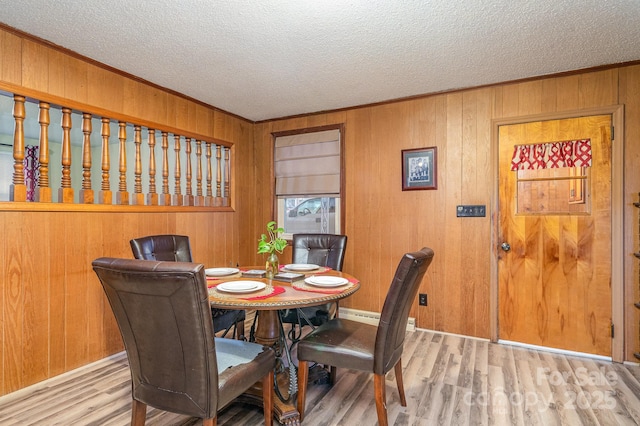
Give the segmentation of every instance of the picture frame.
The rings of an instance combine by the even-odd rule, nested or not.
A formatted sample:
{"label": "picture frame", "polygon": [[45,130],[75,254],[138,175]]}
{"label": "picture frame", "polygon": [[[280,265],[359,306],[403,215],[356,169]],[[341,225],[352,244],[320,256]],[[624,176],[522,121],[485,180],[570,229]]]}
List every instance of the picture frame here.
{"label": "picture frame", "polygon": [[437,189],[437,147],[431,147],[402,150],[402,191],[415,190],[433,190]]}

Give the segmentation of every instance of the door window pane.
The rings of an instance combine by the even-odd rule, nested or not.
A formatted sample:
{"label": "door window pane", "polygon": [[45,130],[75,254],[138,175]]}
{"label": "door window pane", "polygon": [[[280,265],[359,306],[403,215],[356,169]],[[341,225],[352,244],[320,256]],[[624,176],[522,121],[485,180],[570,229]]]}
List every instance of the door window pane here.
{"label": "door window pane", "polygon": [[589,173],[590,168],[586,167],[556,168],[532,170],[517,170],[517,214],[590,214]]}

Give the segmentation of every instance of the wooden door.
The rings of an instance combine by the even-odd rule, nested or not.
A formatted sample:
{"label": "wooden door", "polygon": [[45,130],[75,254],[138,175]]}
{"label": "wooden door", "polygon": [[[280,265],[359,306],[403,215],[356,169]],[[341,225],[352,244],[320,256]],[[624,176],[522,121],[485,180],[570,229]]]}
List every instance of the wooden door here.
{"label": "wooden door", "polygon": [[[499,126],[499,228],[498,269],[499,339],[606,356],[611,356],[611,127],[611,115],[594,116]],[[592,167],[545,171],[542,175],[510,170],[515,145],[584,139],[591,140]]]}

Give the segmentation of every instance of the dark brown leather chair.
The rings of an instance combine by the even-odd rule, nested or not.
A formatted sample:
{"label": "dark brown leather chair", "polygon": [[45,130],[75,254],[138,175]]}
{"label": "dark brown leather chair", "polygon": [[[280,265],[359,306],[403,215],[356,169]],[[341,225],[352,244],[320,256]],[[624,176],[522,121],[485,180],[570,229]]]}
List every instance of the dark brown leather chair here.
{"label": "dark brown leather chair", "polygon": [[302,421],[304,414],[307,383],[309,374],[308,363],[312,361],[322,364],[374,373],[374,392],[378,421],[381,426],[387,425],[385,374],[394,367],[402,407],[406,405],[402,376],[401,357],[409,312],[425,273],[433,258],[434,252],[426,247],[417,252],[405,254],[399,264],[383,305],[379,325],[376,326],[339,318],[335,318],[318,327],[298,343],[298,379],[299,389],[297,407]]}
{"label": "dark brown leather chair", "polygon": [[145,425],[147,404],[162,410],[203,418],[203,425],[215,425],[218,411],[228,404],[258,381],[262,380],[265,424],[272,425],[273,384],[276,361],[274,350],[254,343],[231,339],[215,338],[211,319],[206,282],[203,265],[183,262],[162,262],[131,259],[100,258],[93,261],[92,265],[104,289],[119,327],[127,353],[132,379],[132,425]]}
{"label": "dark brown leather chair", "polygon": [[[347,236],[330,234],[294,234],[292,242],[292,263],[311,264],[328,267],[338,271],[342,271],[347,243]],[[297,309],[288,309],[281,312],[282,321],[289,324],[303,326],[311,324],[317,326],[327,321],[334,316],[337,311],[337,302],[316,306]],[[295,342],[299,336],[295,336],[296,330],[292,328],[290,334],[291,340]]]}
{"label": "dark brown leather chair", "polygon": [[[189,237],[180,235],[153,235],[130,240],[130,245],[135,259],[165,261],[192,262],[192,256],[190,246]],[[213,308],[211,310],[214,323],[214,333],[225,331],[225,335],[233,326],[237,338],[241,340],[244,338],[244,323],[246,316],[245,310],[229,310]]]}

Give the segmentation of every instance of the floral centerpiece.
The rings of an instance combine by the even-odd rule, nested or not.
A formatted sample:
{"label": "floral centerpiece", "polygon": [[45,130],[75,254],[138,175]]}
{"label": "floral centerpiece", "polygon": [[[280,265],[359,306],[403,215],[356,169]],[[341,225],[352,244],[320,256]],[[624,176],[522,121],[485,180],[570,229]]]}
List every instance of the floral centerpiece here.
{"label": "floral centerpiece", "polygon": [[279,261],[276,253],[282,254],[287,244],[287,240],[279,236],[285,231],[282,227],[276,228],[276,221],[271,221],[267,223],[267,228],[268,234],[261,234],[261,238],[258,242],[258,254],[269,254],[266,263],[266,274],[267,278],[274,278],[272,277],[279,272]]}

